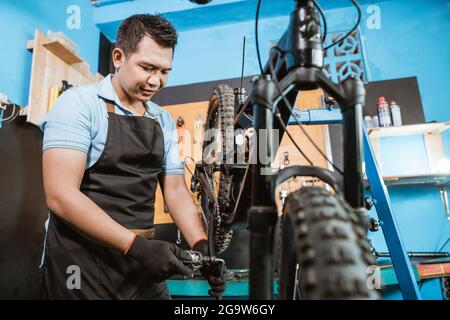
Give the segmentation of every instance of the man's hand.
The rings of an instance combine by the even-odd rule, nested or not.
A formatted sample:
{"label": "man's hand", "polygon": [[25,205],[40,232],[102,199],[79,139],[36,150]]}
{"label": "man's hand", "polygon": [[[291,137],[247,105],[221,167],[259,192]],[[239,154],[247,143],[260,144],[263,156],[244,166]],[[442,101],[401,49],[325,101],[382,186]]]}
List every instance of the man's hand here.
{"label": "man's hand", "polygon": [[[208,282],[211,288],[208,292],[209,294],[217,299],[221,299],[225,290],[226,284],[225,278],[222,273],[221,266],[216,263],[205,263],[203,267],[200,270],[203,276]],[[200,252],[204,256],[209,256],[208,251],[208,245],[207,240],[202,240],[196,244],[193,250]]]}
{"label": "man's hand", "polygon": [[167,279],[173,275],[178,274],[188,276],[192,275],[193,272],[183,264],[181,260],[191,258],[177,246],[174,244],[168,242],[156,240],[149,240],[140,236],[136,236],[136,237],[127,253],[127,255],[139,261],[147,272],[148,272],[151,278],[159,282]]}

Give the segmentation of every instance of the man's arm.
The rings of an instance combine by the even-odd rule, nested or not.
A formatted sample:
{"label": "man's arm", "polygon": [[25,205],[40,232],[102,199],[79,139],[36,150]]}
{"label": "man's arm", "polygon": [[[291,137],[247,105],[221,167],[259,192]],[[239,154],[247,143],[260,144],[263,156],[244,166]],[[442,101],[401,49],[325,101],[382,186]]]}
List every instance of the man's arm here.
{"label": "man's arm", "polygon": [[198,210],[186,185],[184,175],[164,175],[159,178],[164,200],[175,223],[182,233],[188,244],[192,248],[199,239],[206,238],[206,236]]}
{"label": "man's arm", "polygon": [[86,153],[78,150],[62,148],[50,148],[43,151],[43,172],[45,195],[48,208],[54,213],[72,225],[83,234],[105,246],[119,249],[123,253],[130,244],[134,237],[133,233],[116,222],[90,199],[79,190],[85,169],[87,158]]}

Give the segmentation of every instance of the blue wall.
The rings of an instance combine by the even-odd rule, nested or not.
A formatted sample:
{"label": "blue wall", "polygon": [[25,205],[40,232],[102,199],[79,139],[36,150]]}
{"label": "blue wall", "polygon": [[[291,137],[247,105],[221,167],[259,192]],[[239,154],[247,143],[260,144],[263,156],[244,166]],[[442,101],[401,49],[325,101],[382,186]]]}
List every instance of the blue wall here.
{"label": "blue wall", "polygon": [[[31,73],[32,53],[26,49],[26,41],[34,38],[34,32],[35,28],[46,34],[48,30],[55,31],[62,31],[80,47],[80,55],[90,66],[92,72],[96,73],[98,64],[99,31],[93,21],[93,9],[88,0],[33,0],[29,1],[1,0],[0,5],[0,91],[7,94],[10,100],[21,105],[26,105],[28,101],[30,77]],[[71,15],[65,12],[70,5],[79,6],[81,20],[80,29],[68,29],[65,22]]]}

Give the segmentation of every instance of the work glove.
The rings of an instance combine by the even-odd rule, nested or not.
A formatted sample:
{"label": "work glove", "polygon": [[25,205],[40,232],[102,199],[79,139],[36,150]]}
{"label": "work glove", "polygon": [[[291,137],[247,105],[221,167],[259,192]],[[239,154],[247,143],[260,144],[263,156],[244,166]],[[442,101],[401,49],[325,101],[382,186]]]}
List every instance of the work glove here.
{"label": "work glove", "polygon": [[[208,282],[211,288],[208,292],[209,294],[217,299],[221,299],[225,290],[226,282],[224,274],[220,264],[216,263],[209,262],[205,262],[203,266],[200,271],[203,276]],[[204,256],[209,256],[208,249],[208,245],[207,240],[201,240],[194,246],[193,250],[200,252]]]}
{"label": "work glove", "polygon": [[182,262],[182,260],[189,260],[190,256],[188,255],[175,244],[158,240],[150,240],[140,236],[136,236],[126,255],[135,259],[140,262],[151,278],[158,282],[163,281],[174,275],[180,274],[178,275],[192,276],[193,271],[185,266]]}

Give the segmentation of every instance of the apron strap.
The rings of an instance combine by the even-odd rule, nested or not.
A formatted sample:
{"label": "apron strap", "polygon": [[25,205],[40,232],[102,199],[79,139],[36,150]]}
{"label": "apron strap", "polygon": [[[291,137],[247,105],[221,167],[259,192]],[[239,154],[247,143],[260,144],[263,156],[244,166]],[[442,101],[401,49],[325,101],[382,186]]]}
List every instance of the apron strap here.
{"label": "apron strap", "polygon": [[107,108],[107,112],[110,113],[115,113],[115,107],[114,103],[108,100],[104,100]]}
{"label": "apron strap", "polygon": [[[107,108],[107,112],[110,113],[115,113],[115,104],[114,102],[109,100],[103,99],[105,103]],[[147,111],[147,107],[144,102],[144,108],[145,110],[143,115],[141,116],[144,116]]]}

